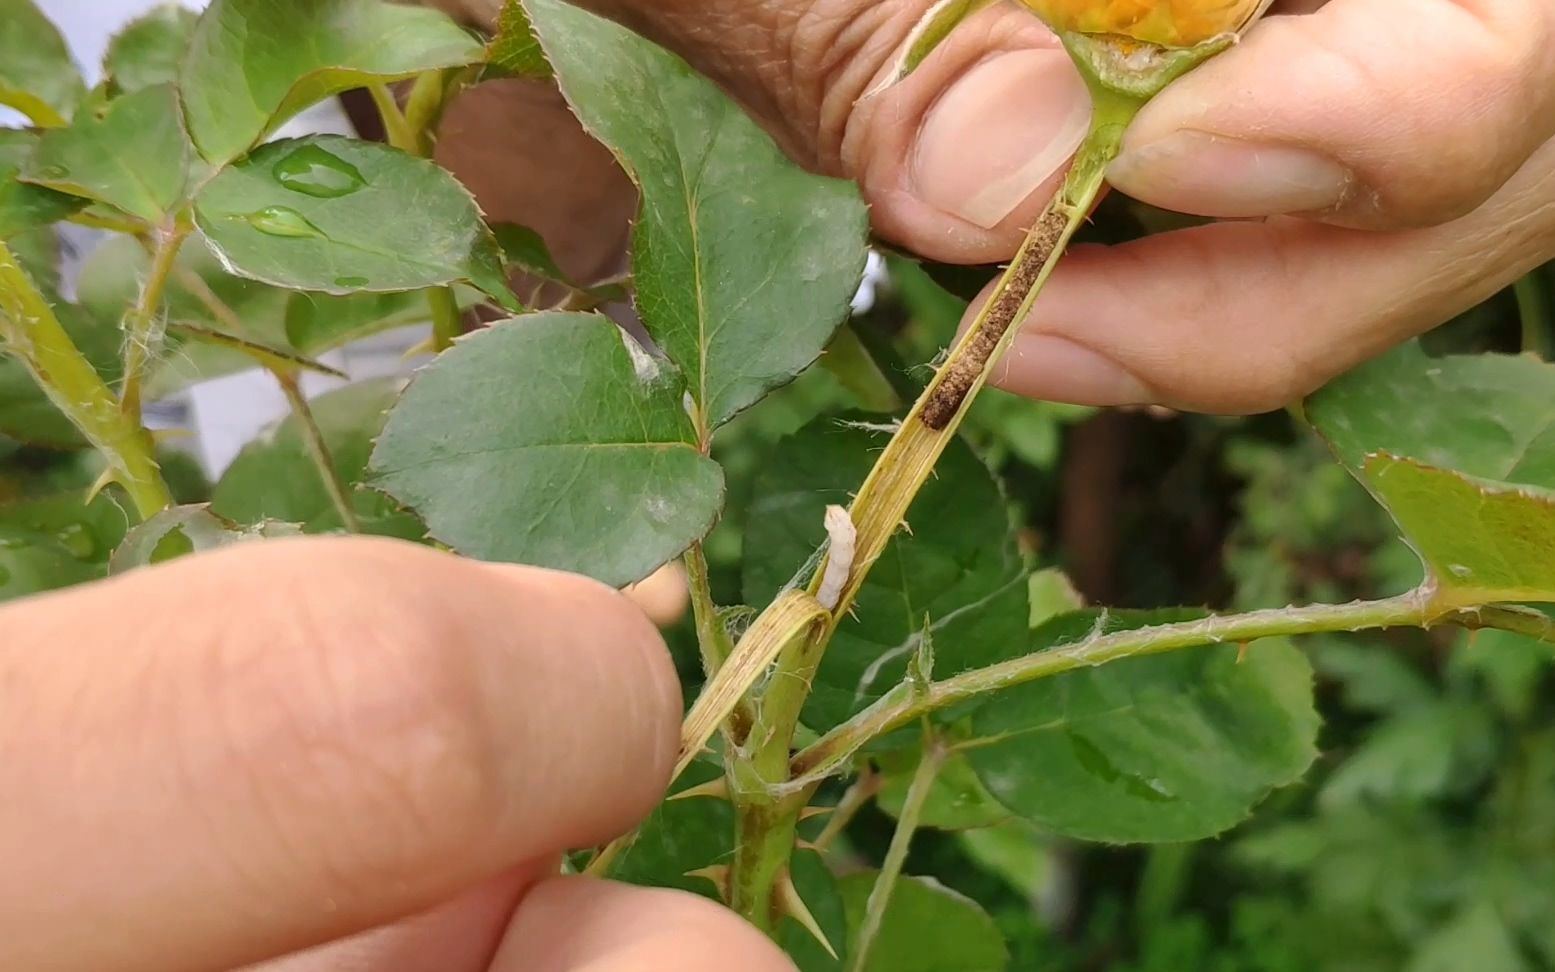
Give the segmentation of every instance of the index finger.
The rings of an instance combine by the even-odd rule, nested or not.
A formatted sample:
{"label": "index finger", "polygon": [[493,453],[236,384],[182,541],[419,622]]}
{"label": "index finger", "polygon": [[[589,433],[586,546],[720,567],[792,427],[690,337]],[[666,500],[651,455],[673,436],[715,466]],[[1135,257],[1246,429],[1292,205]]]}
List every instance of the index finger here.
{"label": "index finger", "polygon": [[645,815],[660,797],[676,752],[680,701],[674,670],[656,630],[622,596],[590,581],[547,571],[486,566],[409,545],[370,540],[299,540],[252,544],[0,610],[0,794],[1,969],[138,971],[223,969],[294,950],[422,910],[517,864],[614,837]]}

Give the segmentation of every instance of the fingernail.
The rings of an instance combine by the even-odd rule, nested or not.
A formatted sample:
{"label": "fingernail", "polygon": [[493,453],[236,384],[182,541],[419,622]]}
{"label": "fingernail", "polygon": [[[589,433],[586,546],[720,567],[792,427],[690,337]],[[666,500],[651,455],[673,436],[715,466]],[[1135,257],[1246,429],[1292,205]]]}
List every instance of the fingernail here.
{"label": "fingernail", "polygon": [[989,230],[1003,221],[1037,190],[1052,180],[1083,141],[1090,118],[1090,99],[1067,54],[1056,48],[1005,53],[976,65],[952,84],[932,107],[919,131],[911,164],[912,192],[926,204]]}
{"label": "fingernail", "polygon": [[1158,398],[1145,384],[1114,361],[1069,339],[1051,334],[1023,333],[1017,337],[1000,368],[995,384],[1006,390],[1032,398],[1075,405],[1105,406],[1153,404]]}
{"label": "fingernail", "polygon": [[1354,175],[1336,160],[1301,148],[1252,142],[1184,129],[1140,146],[1127,149],[1109,168],[1109,181],[1121,191],[1160,207],[1209,217],[1244,218],[1325,211],[1338,207],[1354,183]]}

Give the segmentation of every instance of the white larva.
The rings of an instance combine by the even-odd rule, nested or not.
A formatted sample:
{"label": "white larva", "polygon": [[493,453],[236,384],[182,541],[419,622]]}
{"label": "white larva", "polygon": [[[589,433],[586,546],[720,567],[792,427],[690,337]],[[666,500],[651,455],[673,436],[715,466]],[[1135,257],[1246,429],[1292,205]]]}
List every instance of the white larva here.
{"label": "white larva", "polygon": [[826,508],[824,521],[829,540],[827,563],[815,597],[825,610],[834,610],[839,602],[850,575],[855,554],[856,538],[856,528],[848,512],[843,506],[831,505]]}

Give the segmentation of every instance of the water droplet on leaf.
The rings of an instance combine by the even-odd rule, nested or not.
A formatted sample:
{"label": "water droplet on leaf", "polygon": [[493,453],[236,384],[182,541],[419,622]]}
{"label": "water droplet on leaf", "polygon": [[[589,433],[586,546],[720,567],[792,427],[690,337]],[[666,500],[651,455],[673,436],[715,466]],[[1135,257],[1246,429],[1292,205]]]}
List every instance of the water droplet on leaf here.
{"label": "water droplet on leaf", "polygon": [[337,198],[354,192],[366,185],[366,181],[357,168],[339,157],[315,145],[309,144],[300,147],[275,164],[272,171],[277,181],[290,190],[318,198]]}
{"label": "water droplet on leaf", "polygon": [[302,214],[288,207],[272,206],[243,216],[235,217],[246,221],[257,230],[268,235],[289,238],[324,238],[324,234]]}

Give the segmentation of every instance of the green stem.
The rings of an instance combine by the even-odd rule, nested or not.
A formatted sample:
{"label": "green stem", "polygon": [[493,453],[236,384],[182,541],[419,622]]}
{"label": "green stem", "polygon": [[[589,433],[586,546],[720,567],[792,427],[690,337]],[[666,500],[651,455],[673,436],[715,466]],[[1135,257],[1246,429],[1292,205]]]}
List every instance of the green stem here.
{"label": "green stem", "polygon": [[420,155],[420,138],[411,128],[393,93],[386,84],[370,84],[367,89],[383,124],[387,141],[393,147],[414,155]]}
{"label": "green stem", "polygon": [[710,680],[725,663],[733,652],[733,644],[727,628],[718,614],[718,609],[711,592],[710,571],[702,545],[698,541],[687,550],[683,558],[687,573],[687,579],[693,610],[696,632],[705,675]]}
{"label": "green stem", "polygon": [[463,331],[462,317],[454,290],[450,287],[434,287],[426,291],[427,298],[433,322],[433,333],[432,344],[434,351],[440,353],[450,348]]}
{"label": "green stem", "polygon": [[1552,310],[1550,298],[1544,281],[1541,277],[1542,270],[1535,270],[1519,279],[1514,285],[1514,292],[1518,305],[1522,339],[1522,350],[1546,360],[1551,358],[1551,342]]}
{"label": "green stem", "polygon": [[145,373],[156,338],[156,327],[161,314],[162,299],[182,245],[192,230],[192,226],[182,217],[171,226],[156,229],[151,252],[151,264],[136,303],[124,319],[124,370],[120,398],[121,407],[131,422],[140,425],[142,411],[142,393]]}
{"label": "green stem", "polygon": [[878,875],[867,900],[865,914],[849,951],[847,972],[861,972],[868,967],[868,956],[879,933],[896,884],[902,873],[913,838],[918,828],[922,811],[945,760],[945,750],[930,729],[925,729],[924,751],[904,799],[894,832]]}
{"label": "green stem", "polygon": [[1458,610],[1444,615],[1432,608],[1429,586],[1404,595],[1383,600],[1265,610],[1104,634],[1100,630],[1080,642],[1031,654],[933,683],[927,690],[903,682],[872,705],[795,756],[791,763],[791,780],[784,789],[808,788],[843,768],[867,742],[935,711],[1034,680],[1126,659],[1221,643],[1249,643],[1263,638],[1402,627],[1428,628],[1440,624],[1512,631],[1555,644],[1555,621],[1538,613],[1493,607]]}
{"label": "green stem", "polygon": [[813,848],[819,853],[825,853],[863,808],[879,793],[882,783],[879,774],[867,766],[839,800],[821,833],[812,842]]}
{"label": "green stem", "polygon": [[346,530],[353,534],[362,534],[363,528],[352,500],[349,488],[340,475],[315,416],[302,390],[296,373],[272,368],[272,373],[285,395],[293,415],[297,419],[306,449]]}
{"label": "green stem", "polygon": [[141,519],[148,519],[174,502],[154,458],[152,436],[120,408],[120,403],[73,342],[50,305],[4,243],[0,241],[0,344],[19,358],[47,396],[105,458],[111,478],[125,490]]}

